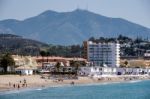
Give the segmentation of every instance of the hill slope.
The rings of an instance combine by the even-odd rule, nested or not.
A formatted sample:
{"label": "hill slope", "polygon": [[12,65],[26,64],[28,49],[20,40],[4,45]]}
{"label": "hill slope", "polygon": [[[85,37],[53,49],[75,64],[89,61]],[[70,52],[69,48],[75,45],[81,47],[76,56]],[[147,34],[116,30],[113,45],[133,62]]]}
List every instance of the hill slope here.
{"label": "hill slope", "polygon": [[150,29],[139,25],[120,18],[111,18],[103,16],[84,10],[77,9],[77,10],[70,12],[66,12],[60,13],[52,11],[46,11],[37,16],[21,21],[9,19],[9,20],[0,21],[0,32],[12,33],[30,38],[38,40],[52,44],[66,44],[64,45],[71,44],[77,44],[82,43],[82,41],[87,39],[92,36],[97,37],[103,36],[106,37],[112,37],[117,36],[120,34],[131,37],[134,37],[141,36],[146,38],[148,35],[150,38]]}
{"label": "hill slope", "polygon": [[20,36],[9,34],[0,34],[0,53],[11,52],[9,53],[14,54],[18,53],[16,54],[29,55],[39,55],[40,49],[43,48],[48,47],[48,45],[37,41],[23,38]]}

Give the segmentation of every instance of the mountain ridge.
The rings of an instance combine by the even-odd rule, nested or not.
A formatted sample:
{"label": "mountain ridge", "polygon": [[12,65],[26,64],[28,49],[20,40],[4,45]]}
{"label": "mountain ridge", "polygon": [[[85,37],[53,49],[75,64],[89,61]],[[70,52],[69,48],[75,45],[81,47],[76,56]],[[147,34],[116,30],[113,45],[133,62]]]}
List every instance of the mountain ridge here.
{"label": "mountain ridge", "polygon": [[137,24],[121,18],[115,18],[107,17],[85,10],[78,9],[70,12],[58,12],[50,10],[48,10],[38,15],[21,21],[17,20],[11,19],[0,21],[0,32],[12,33],[18,35],[19,35],[36,40],[37,40],[51,44],[69,45],[74,44],[80,44],[83,42],[82,41],[86,40],[91,37],[115,37],[119,35],[120,34],[131,37],[137,37],[137,36],[145,38],[150,37],[149,35],[150,33],[150,29],[141,25]]}

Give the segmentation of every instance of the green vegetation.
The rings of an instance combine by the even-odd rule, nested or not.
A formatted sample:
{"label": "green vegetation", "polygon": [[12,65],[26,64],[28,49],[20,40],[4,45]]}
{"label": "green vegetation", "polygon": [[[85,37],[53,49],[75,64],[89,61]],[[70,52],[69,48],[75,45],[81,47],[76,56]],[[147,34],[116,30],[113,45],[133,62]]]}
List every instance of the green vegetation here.
{"label": "green vegetation", "polygon": [[56,72],[60,72],[61,63],[60,62],[56,62],[58,63],[55,65],[55,68]]}
{"label": "green vegetation", "polygon": [[84,62],[74,61],[70,61],[70,66],[75,67],[75,73],[77,76],[78,72],[77,71],[79,70],[79,66],[85,66],[87,64]]}
{"label": "green vegetation", "polygon": [[[14,35],[8,34],[1,34],[0,37],[0,54],[3,54],[7,52],[12,54],[27,55],[31,55],[36,56],[41,55],[42,57],[49,56],[54,56],[71,57],[82,57],[83,55],[83,45],[71,45],[67,46],[59,45],[55,45],[49,44],[51,45],[46,44],[36,41],[22,38],[22,37]],[[138,37],[135,39],[130,38],[122,35],[117,36],[119,37],[113,38],[107,38],[101,37],[97,38],[97,39],[93,37],[89,38],[89,41],[100,42],[114,42],[118,41],[121,45],[121,49],[120,47],[121,52],[121,56],[125,57],[128,56],[142,57],[146,51],[146,50],[150,50],[150,43],[147,37],[146,39],[145,39]]]}
{"label": "green vegetation", "polygon": [[15,64],[14,60],[11,55],[7,53],[7,54],[2,55],[0,59],[0,68],[1,66],[4,70],[4,73],[7,73],[7,70],[8,66],[13,67]]}
{"label": "green vegetation", "polygon": [[33,56],[39,55],[40,49],[47,48],[48,46],[48,44],[41,43],[41,42],[29,39],[23,38],[19,36],[10,34],[0,34],[0,54],[3,54],[7,52],[12,54],[27,55],[35,55]]}
{"label": "green vegetation", "polygon": [[124,64],[125,67],[128,67],[128,61],[125,61]]}
{"label": "green vegetation", "polygon": [[150,50],[150,40],[149,42],[148,38],[144,39],[140,37],[138,37],[135,39],[130,38],[125,36],[120,35],[116,38],[107,38],[101,37],[97,39],[93,37],[90,38],[89,41],[100,42],[106,42],[104,43],[111,42],[116,42],[118,41],[121,45],[120,49],[121,51],[121,56],[125,57],[128,56],[126,57],[130,56],[139,57],[143,57],[145,52],[147,51],[145,50]]}
{"label": "green vegetation", "polygon": [[83,48],[83,46],[77,45],[66,46],[58,45],[49,45],[49,47],[47,51],[48,51],[50,56],[57,56],[72,57],[78,57],[82,56]]}

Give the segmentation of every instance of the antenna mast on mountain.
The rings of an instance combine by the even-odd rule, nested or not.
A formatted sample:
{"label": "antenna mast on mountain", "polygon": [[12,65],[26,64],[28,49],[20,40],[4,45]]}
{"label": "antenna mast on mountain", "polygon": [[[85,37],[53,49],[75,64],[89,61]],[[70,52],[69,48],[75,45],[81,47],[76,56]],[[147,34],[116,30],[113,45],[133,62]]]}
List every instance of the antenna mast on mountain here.
{"label": "antenna mast on mountain", "polygon": [[88,12],[88,1],[86,5],[86,9]]}
{"label": "antenna mast on mountain", "polygon": [[77,10],[80,9],[78,3],[77,5]]}

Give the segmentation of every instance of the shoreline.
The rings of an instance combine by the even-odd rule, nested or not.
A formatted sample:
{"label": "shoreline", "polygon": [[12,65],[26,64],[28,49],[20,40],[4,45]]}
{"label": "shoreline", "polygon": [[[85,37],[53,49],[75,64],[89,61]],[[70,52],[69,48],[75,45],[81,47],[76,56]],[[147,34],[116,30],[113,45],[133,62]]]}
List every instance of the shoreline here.
{"label": "shoreline", "polygon": [[15,93],[27,91],[40,90],[51,88],[64,87],[70,87],[85,86],[91,86],[104,85],[113,84],[128,83],[133,83],[145,81],[148,81],[150,79],[146,80],[136,80],[121,82],[108,82],[98,83],[94,83],[88,84],[90,83],[82,84],[77,84],[73,85],[67,84],[52,86],[38,87],[32,87],[24,88],[17,90],[17,89],[2,91],[0,91],[0,95],[6,94],[10,94]]}
{"label": "shoreline", "polygon": [[[150,76],[141,75],[137,76],[139,75],[133,76],[126,75],[110,77],[105,77],[105,79],[103,80],[99,80],[96,78],[83,77],[79,77],[79,79],[75,80],[74,79],[66,80],[65,80],[61,82],[54,82],[53,80],[49,79],[44,79],[40,78],[40,75],[24,76],[8,75],[3,75],[1,76],[0,74],[0,95],[4,93],[8,93],[13,91],[18,92],[26,90],[41,90],[46,88],[47,90],[47,88],[56,87],[77,86],[95,85],[103,85],[107,84],[124,83],[131,83],[129,82],[134,83],[140,81],[150,80]],[[23,87],[19,89],[11,87],[9,87],[7,83],[8,83],[7,79],[6,78],[10,79],[11,80],[10,78],[14,79],[14,82],[20,80],[28,78],[27,81],[28,85],[27,87]],[[4,81],[2,81],[1,77],[4,77]],[[74,82],[74,85],[71,85],[71,82]],[[138,79],[135,79],[136,78],[134,77],[138,77]],[[134,78],[134,79],[128,79],[130,78]],[[33,80],[30,79],[33,78]],[[128,80],[125,80],[126,79]]]}

